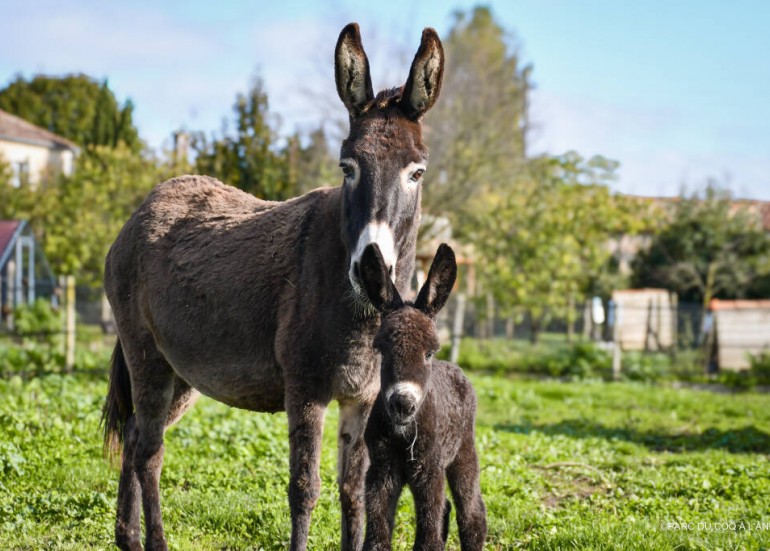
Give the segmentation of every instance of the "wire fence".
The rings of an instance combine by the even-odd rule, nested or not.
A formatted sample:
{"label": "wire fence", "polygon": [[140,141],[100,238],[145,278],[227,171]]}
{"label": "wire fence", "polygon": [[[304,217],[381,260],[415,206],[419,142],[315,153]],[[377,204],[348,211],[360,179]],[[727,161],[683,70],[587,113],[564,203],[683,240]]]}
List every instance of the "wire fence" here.
{"label": "wire fence", "polygon": [[[592,341],[608,348],[617,347],[623,351],[668,352],[698,351],[712,358],[711,369],[744,369],[747,365],[746,356],[770,349],[770,307],[762,318],[741,321],[740,317],[718,319],[719,312],[706,311],[700,303],[680,302],[663,294],[654,299],[630,300],[619,295],[613,300],[594,299],[551,311],[542,311],[537,315],[527,308],[499,309],[489,297],[468,297],[456,291],[438,319],[442,342],[458,345],[462,336],[484,340],[503,339],[547,346],[580,341]],[[58,286],[43,284],[36,286],[34,295],[49,306],[50,315],[43,309],[34,312],[35,304],[26,304],[20,309],[13,306],[13,297],[30,297],[28,287],[20,293],[12,287],[0,286],[0,346],[36,345],[48,348],[52,354],[62,354],[66,372],[75,369],[76,351],[100,353],[102,357],[115,345],[115,323],[102,289],[75,285],[71,278],[60,279]]]}

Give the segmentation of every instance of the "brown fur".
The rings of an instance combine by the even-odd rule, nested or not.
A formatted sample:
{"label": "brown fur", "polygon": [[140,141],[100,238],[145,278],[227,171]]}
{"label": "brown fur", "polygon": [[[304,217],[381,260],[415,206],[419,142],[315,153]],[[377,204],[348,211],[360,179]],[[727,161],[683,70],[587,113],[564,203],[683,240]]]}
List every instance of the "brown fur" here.
{"label": "brown fur", "polygon": [[[118,335],[104,415],[106,445],[123,440],[115,538],[121,549],[140,549],[142,511],[146,527],[145,546],[149,549],[166,549],[160,505],[159,482],[163,458],[163,431],[179,419],[202,393],[234,407],[266,412],[287,411],[289,423],[290,459],[289,503],[292,521],[291,549],[306,549],[310,517],[320,491],[319,465],[322,430],[327,403],[335,398],[341,405],[339,432],[339,482],[342,513],[341,549],[360,549],[363,539],[363,484],[368,459],[362,434],[378,389],[379,358],[371,347],[379,319],[364,295],[357,294],[350,275],[352,250],[367,223],[385,223],[393,231],[396,257],[395,281],[404,290],[413,271],[416,236],[420,213],[420,192],[404,193],[398,180],[400,172],[414,160],[427,161],[418,120],[425,110],[402,101],[361,113],[361,107],[373,101],[367,61],[356,24],[342,30],[335,54],[338,92],[351,114],[350,134],[341,147],[343,158],[352,158],[361,169],[358,184],[317,190],[286,202],[263,201],[206,176],[183,176],[158,185],[127,222],[110,249],[105,265],[105,290],[114,311]],[[443,60],[434,30],[425,32],[420,52]],[[433,105],[434,96],[419,98],[420,106]],[[436,94],[440,84],[433,82],[429,90]]]}
{"label": "brown fur", "polygon": [[[385,314],[375,339],[375,345],[382,355],[380,395],[370,415],[365,434],[371,462],[366,480],[367,526],[364,549],[390,550],[396,506],[404,485],[408,485],[414,497],[417,516],[415,549],[426,550],[443,549],[446,543],[451,505],[444,494],[444,479],[448,480],[456,508],[461,547],[465,551],[483,549],[486,533],[486,512],[479,485],[479,465],[474,442],[474,424],[476,409],[476,397],[471,384],[457,365],[431,358],[439,347],[434,318],[447,299],[455,280],[456,266],[452,250],[444,244],[440,247],[425,284],[414,304],[403,303],[397,290],[388,279],[382,258],[373,244],[365,253],[362,262],[364,286],[373,303]],[[406,383],[422,391],[420,398],[388,391]]]}

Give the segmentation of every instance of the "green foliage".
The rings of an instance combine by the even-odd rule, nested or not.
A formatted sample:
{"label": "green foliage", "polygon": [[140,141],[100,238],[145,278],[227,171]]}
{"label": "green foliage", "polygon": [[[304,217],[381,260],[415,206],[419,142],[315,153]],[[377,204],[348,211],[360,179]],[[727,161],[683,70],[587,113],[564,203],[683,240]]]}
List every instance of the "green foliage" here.
{"label": "green foliage", "polygon": [[73,176],[60,175],[57,179],[34,188],[27,186],[16,188],[0,185],[0,218],[25,219],[29,221],[55,273],[75,275],[79,284],[98,286],[102,280],[106,253],[122,226],[134,210],[158,181],[161,168],[154,159],[136,153],[120,143],[116,148],[101,146],[92,148],[89,155],[79,155]]}
{"label": "green foliage", "polygon": [[[487,506],[489,528],[488,549],[504,549],[758,549],[767,543],[767,530],[674,530],[668,522],[762,521],[770,505],[770,466],[764,455],[770,446],[770,418],[764,394],[745,393],[738,396],[669,389],[636,383],[570,383],[518,380],[488,376],[471,376],[479,399],[476,439],[480,459],[482,492]],[[0,381],[0,546],[4,549],[103,549],[112,542],[118,473],[102,457],[98,425],[107,379],[53,376],[41,379]],[[229,549],[283,549],[289,544],[290,520],[286,494],[288,479],[287,416],[249,413],[204,398],[167,434],[161,492],[169,547],[182,550]],[[320,469],[323,487],[310,529],[311,549],[339,548],[339,505],[336,486],[337,406],[331,406],[326,423]],[[393,548],[410,550],[415,532],[412,499],[407,491],[399,503]],[[452,521],[448,549],[458,549],[457,528]]]}
{"label": "green foliage", "polygon": [[39,298],[31,304],[24,304],[17,307],[14,311],[14,319],[15,331],[22,335],[36,335],[32,338],[43,339],[48,345],[60,344],[60,335],[63,329],[63,316],[60,310],[53,308],[49,300]]}
{"label": "green foliage", "polygon": [[303,138],[297,133],[289,138],[286,150],[287,154],[289,181],[296,182],[296,193],[301,194],[322,186],[334,186],[339,184],[340,174],[337,160],[330,155],[331,148],[326,133],[322,125],[315,130],[310,132],[307,138],[307,144],[303,145]]}
{"label": "green foliage", "polygon": [[467,237],[474,245],[479,264],[484,266],[479,279],[494,295],[498,306],[505,312],[517,307],[528,311],[532,320],[534,341],[548,315],[574,316],[574,302],[587,293],[596,293],[602,290],[599,284],[611,270],[611,252],[607,245],[611,237],[631,228],[630,216],[625,204],[610,193],[607,184],[615,178],[616,162],[599,157],[585,160],[573,151],[559,157],[539,157],[530,161],[526,172],[522,172],[510,188],[479,193],[474,202],[473,216],[469,216]]}
{"label": "green foliage", "polygon": [[431,149],[431,163],[425,178],[424,209],[431,214],[450,216],[455,231],[462,233],[465,215],[471,212],[469,201],[474,195],[489,188],[506,186],[521,168],[525,155],[525,138],[527,123],[527,99],[531,66],[522,67],[515,46],[515,38],[502,27],[488,7],[475,7],[467,13],[457,12],[450,33],[443,39],[446,61],[440,99],[427,116],[426,123],[430,130],[426,135]]}
{"label": "green foliage", "polygon": [[639,254],[634,262],[633,284],[639,287],[663,287],[677,292],[682,300],[699,301],[707,308],[711,298],[763,298],[764,280],[770,273],[770,237],[762,228],[759,219],[745,208],[736,207],[729,194],[711,186],[701,195],[695,194],[690,197],[683,197],[674,202],[668,215],[668,222],[654,237],[649,249]]}
{"label": "green foliage", "polygon": [[324,130],[320,128],[310,134],[308,146],[303,147],[301,137],[296,134],[288,139],[287,147],[280,147],[276,119],[269,111],[268,98],[261,80],[257,79],[247,94],[239,94],[233,107],[232,132],[225,123],[221,136],[212,135],[210,139],[202,132],[193,133],[192,146],[196,153],[196,171],[212,176],[264,199],[283,200],[305,191],[330,183],[335,163],[331,160]]}
{"label": "green foliage", "polygon": [[770,352],[764,351],[760,353],[749,357],[751,367],[747,370],[737,371],[724,370],[719,373],[718,377],[718,381],[728,386],[740,389],[750,389],[759,386],[770,386]]}
{"label": "green foliage", "polygon": [[30,339],[25,339],[24,344],[14,344],[0,343],[0,377],[7,377],[15,375],[34,376],[40,376],[53,373],[62,373],[65,360],[62,348],[48,343],[43,343]]}
{"label": "green foliage", "polygon": [[61,372],[64,366],[63,341],[62,337],[63,325],[62,313],[52,307],[49,301],[38,298],[34,303],[21,305],[14,309],[15,334],[4,335],[0,343],[0,377],[6,377],[16,374],[22,374],[39,376],[48,373]]}
{"label": "green foliage", "polygon": [[101,83],[85,74],[74,74],[61,77],[38,75],[27,81],[20,75],[4,89],[0,90],[0,108],[72,141],[84,148],[95,146],[117,147],[121,142],[137,153],[142,145],[132,119],[133,106],[129,99],[121,106],[110,89],[106,80]]}
{"label": "green foliage", "polygon": [[[498,339],[482,340],[471,338],[462,338],[458,364],[470,371],[492,372],[501,375],[520,374],[581,380],[612,379],[612,352],[591,341],[578,341],[572,344],[566,343],[562,334],[545,333],[541,342],[535,345],[519,340]],[[674,358],[668,353],[632,351],[623,352],[621,358],[621,376],[624,380],[643,381],[687,381],[705,383],[710,381],[704,374],[702,358],[698,350],[679,351]],[[451,349],[446,345],[439,354],[440,359],[448,359]]]}
{"label": "green foliage", "polygon": [[758,384],[765,385],[770,385],[770,352],[765,351],[759,354],[751,356],[750,361],[750,370],[757,380]]}
{"label": "green foliage", "polygon": [[[581,341],[571,344],[564,342],[563,337],[558,336],[558,342],[551,339],[547,344],[543,343],[533,346],[525,342],[501,339],[483,340],[468,338],[462,338],[458,363],[466,370],[492,372],[499,374],[526,374],[583,379],[598,377],[609,378],[611,370],[611,357],[609,353],[590,341]],[[449,347],[444,347],[438,356],[443,359],[447,359],[449,355]]]}
{"label": "green foliage", "polygon": [[631,351],[623,353],[621,364],[621,372],[623,377],[630,380],[643,381],[657,381],[671,376],[671,356],[661,353],[653,353],[637,351]]}

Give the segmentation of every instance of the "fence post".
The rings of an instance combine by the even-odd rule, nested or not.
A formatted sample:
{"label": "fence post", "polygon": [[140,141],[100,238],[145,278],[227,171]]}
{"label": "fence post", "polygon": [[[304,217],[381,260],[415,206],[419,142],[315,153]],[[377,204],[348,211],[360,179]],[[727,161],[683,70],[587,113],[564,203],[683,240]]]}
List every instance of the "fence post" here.
{"label": "fence post", "polygon": [[75,358],[76,326],[75,321],[75,280],[74,276],[66,276],[63,278],[64,282],[65,323],[65,372],[70,373],[74,370]]}
{"label": "fence post", "polygon": [[450,359],[450,363],[457,363],[459,357],[459,353],[464,321],[464,317],[466,298],[465,293],[460,292],[456,296],[456,308],[453,322]]}
{"label": "fence post", "polygon": [[505,327],[505,331],[506,339],[513,340],[515,336],[515,322],[514,315],[512,312],[508,318],[507,316]]}
{"label": "fence post", "polygon": [[488,291],[486,295],[486,310],[487,338],[492,339],[495,337],[495,306],[494,299],[492,293]]}
{"label": "fence post", "polygon": [[678,294],[672,291],[669,296],[670,298],[669,302],[671,314],[671,355],[675,360],[678,350],[679,343],[678,328]]}
{"label": "fence post", "polygon": [[617,381],[620,380],[621,374],[621,367],[622,353],[621,344],[618,340],[618,329],[621,312],[621,305],[616,303],[614,317],[614,323],[612,327],[613,357],[612,355],[612,372],[613,380]]}

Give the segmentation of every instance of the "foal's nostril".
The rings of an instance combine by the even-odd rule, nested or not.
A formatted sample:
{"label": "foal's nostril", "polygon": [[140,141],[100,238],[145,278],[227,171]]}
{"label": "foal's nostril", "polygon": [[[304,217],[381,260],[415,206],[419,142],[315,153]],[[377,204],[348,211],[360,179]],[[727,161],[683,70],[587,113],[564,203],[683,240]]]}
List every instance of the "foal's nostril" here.
{"label": "foal's nostril", "polygon": [[414,413],[416,406],[411,398],[403,395],[395,394],[389,399],[389,406],[392,412],[398,416],[403,417],[409,417]]}
{"label": "foal's nostril", "polygon": [[353,263],[353,275],[356,280],[359,281],[361,280],[360,269],[360,265],[357,261]]}
{"label": "foal's nostril", "polygon": [[388,273],[389,277],[393,278],[394,268],[392,264],[388,269]]}

